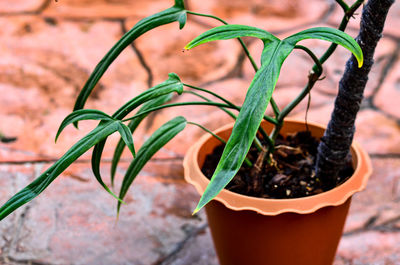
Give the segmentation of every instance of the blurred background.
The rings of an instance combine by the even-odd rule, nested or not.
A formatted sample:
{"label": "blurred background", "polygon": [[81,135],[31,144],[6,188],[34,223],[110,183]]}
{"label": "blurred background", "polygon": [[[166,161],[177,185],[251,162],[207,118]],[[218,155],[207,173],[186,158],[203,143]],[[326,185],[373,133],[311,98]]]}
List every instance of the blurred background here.
{"label": "blurred background", "polygon": [[[0,223],[0,264],[63,264],[218,265],[204,214],[190,215],[199,197],[193,188],[184,182],[181,163],[186,149],[204,133],[195,127],[189,127],[158,153],[139,175],[127,196],[118,223],[116,223],[116,201],[98,185],[91,172],[89,154],[82,157],[63,174],[39,197]],[[97,122],[81,122],[79,131],[71,126],[66,128],[55,145],[54,137],[60,123],[72,110],[74,102],[90,73],[103,56],[121,36],[142,18],[172,6],[174,0],[18,0],[8,1],[2,0],[0,6],[0,204],[35,178],[79,139],[95,126]],[[365,191],[355,196],[342,240],[334,264],[400,264],[400,96],[400,5],[395,3],[389,14],[383,37],[378,46],[361,110],[358,117],[356,138],[372,157],[374,172]],[[180,31],[177,23],[164,26],[145,34],[127,48],[108,70],[95,89],[86,106],[112,114],[120,105],[152,86],[168,78],[168,73],[176,72],[184,82],[228,95],[233,102],[241,104],[254,72],[236,40],[209,43],[184,52],[183,47],[196,36],[212,27],[220,25],[215,20],[189,16],[186,26]],[[321,26],[337,27],[343,14],[341,9],[333,0],[219,0],[185,1],[189,10],[217,15],[232,24],[243,24],[260,27],[282,38],[308,27]],[[329,119],[337,89],[349,52],[339,47],[336,52],[324,65],[324,79],[316,84],[312,92],[308,120],[326,124]],[[186,107],[164,111],[147,119],[134,136],[135,144],[139,145],[159,126],[168,120],[183,113],[188,120],[200,123],[212,130],[232,120],[222,112],[212,107],[191,108]],[[305,85],[312,62],[303,51],[295,51],[284,64],[274,96],[280,108],[289,103]],[[112,137],[103,154],[102,170],[107,185],[112,154],[119,137]],[[244,39],[258,63],[263,43],[254,39]],[[324,41],[303,41],[319,56],[330,45]],[[357,35],[361,9],[345,30],[353,37]],[[117,181],[121,180],[130,160],[129,154],[125,153],[118,171]],[[307,104],[306,100],[292,113],[292,117],[305,119]],[[173,100],[181,101],[191,96],[184,95]]]}

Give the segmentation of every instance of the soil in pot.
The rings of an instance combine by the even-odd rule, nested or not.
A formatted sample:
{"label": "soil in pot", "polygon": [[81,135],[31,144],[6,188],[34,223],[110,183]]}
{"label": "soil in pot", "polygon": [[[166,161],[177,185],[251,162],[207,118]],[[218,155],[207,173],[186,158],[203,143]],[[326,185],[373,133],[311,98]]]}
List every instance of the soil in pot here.
{"label": "soil in pot", "polygon": [[[263,198],[272,198],[277,199],[305,197],[321,193],[336,187],[346,181],[354,172],[351,161],[351,157],[349,157],[343,170],[339,173],[339,177],[334,181],[326,179],[319,179],[315,177],[314,166],[317,153],[318,139],[314,138],[308,130],[288,135],[284,139],[281,135],[276,142],[276,149],[270,159],[271,163],[264,163],[257,177],[254,177],[254,173],[249,167],[244,164],[232,181],[228,185],[225,189],[244,195]],[[220,159],[224,146],[220,145],[215,148],[212,154],[207,155],[204,163],[202,169],[203,174],[210,179]],[[252,162],[257,160],[258,150],[253,146],[250,150],[248,157]]]}

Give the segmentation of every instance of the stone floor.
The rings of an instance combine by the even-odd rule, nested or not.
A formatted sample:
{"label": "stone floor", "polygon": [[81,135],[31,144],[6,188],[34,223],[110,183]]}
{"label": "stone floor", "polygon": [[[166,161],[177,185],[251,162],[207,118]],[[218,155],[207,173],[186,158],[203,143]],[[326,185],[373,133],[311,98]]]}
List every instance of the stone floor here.
{"label": "stone floor", "polygon": [[[90,170],[90,156],[86,155],[66,171],[42,195],[0,223],[0,264],[55,264],[218,265],[204,213],[192,216],[191,212],[199,198],[194,189],[183,181],[182,159],[188,146],[203,133],[196,128],[188,128],[179,137],[162,149],[140,174],[128,195],[117,224],[115,218],[116,202],[98,186]],[[93,0],[89,1],[69,0],[16,0],[0,2],[0,174],[0,203],[4,203],[10,196],[37,176],[94,126],[93,122],[82,122],[79,131],[68,127],[55,145],[53,140],[59,124],[71,110],[76,97],[92,69],[117,39],[141,18],[170,6],[173,0]],[[371,155],[374,172],[365,191],[355,196],[334,265],[400,264],[400,85],[400,6],[397,2],[390,12],[383,38],[379,44],[361,112],[358,117],[356,138]],[[168,72],[175,72],[187,83],[213,89],[218,92],[229,90],[231,100],[240,104],[253,75],[250,64],[244,59],[237,41],[223,41],[199,47],[188,52],[182,53],[183,46],[196,35],[217,24],[211,20],[189,17],[189,21],[181,32],[174,23],[142,36],[120,56],[102,79],[86,106],[111,113],[122,103],[154,84],[166,79]],[[201,0],[188,2],[190,10],[212,13],[232,22],[262,27],[281,37],[306,27],[317,26],[336,26],[341,19],[341,11],[332,0],[272,0],[264,2],[260,0]],[[318,83],[311,94],[312,101],[308,116],[309,120],[327,123],[344,65],[349,55],[346,50],[339,48],[326,64],[324,71],[326,78]],[[303,53],[295,51],[284,65],[274,97],[281,107],[288,103],[304,85],[311,62]],[[139,145],[158,125],[183,112],[189,120],[198,122],[214,130],[229,119],[215,109],[205,107],[195,112],[188,108],[165,111],[149,120],[139,130],[135,140]],[[102,166],[105,176],[109,170],[115,136],[106,148]],[[320,56],[328,44],[321,41],[306,41]],[[304,120],[307,103],[303,102],[291,115]],[[129,161],[129,154],[125,154],[116,180],[121,180]],[[347,32],[353,36],[357,35],[359,13],[351,23]],[[260,54],[260,43],[248,40],[250,51],[256,55]]]}

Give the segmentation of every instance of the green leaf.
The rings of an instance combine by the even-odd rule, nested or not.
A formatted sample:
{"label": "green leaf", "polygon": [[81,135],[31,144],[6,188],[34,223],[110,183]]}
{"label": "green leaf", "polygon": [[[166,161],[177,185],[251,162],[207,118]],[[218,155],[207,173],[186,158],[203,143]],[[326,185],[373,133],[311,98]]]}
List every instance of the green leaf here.
{"label": "green leaf", "polygon": [[[111,169],[111,183],[112,187],[114,185],[114,181],[117,165],[120,160],[120,158],[126,145],[122,139],[120,139],[115,149],[112,160]],[[142,105],[142,106],[137,113],[142,113],[154,107],[162,105],[172,99],[172,93],[169,94],[165,95],[164,95],[147,102]],[[134,132],[141,122],[149,113],[148,114],[140,116],[134,119],[129,122],[128,127],[133,134]]]}
{"label": "green leaf", "polygon": [[[100,171],[100,164],[102,152],[103,152],[107,137],[105,137],[105,138],[95,145],[92,154],[91,163],[92,167],[92,171],[96,179],[103,188],[111,195],[118,200],[118,201],[123,202],[118,196],[114,194],[104,182],[102,179]],[[117,121],[117,131],[119,127],[119,122],[120,121]],[[99,126],[102,124],[101,122]]]}
{"label": "green leaf", "polygon": [[[168,79],[164,82],[151,88],[140,94],[125,104],[112,115],[113,119],[121,120],[128,114],[141,104],[145,103],[161,96],[171,94],[172,92],[176,92],[180,94],[183,92],[183,85],[180,80],[178,76],[174,73],[170,73]],[[99,182],[104,187],[102,179],[100,172],[100,164],[102,153],[106,140],[103,141],[96,145],[92,154],[92,170],[96,178]]]}
{"label": "green leaf", "polygon": [[157,27],[177,21],[179,22],[180,29],[182,29],[186,22],[186,11],[184,8],[184,4],[182,0],[176,0],[174,6],[163,11],[142,19],[117,42],[102,59],[91,74],[79,95],[75,103],[74,110],[78,110],[83,108],[86,101],[95,86],[111,64],[127,46],[140,36],[149,31]]}
{"label": "green leaf", "polygon": [[7,216],[21,206],[30,201],[37,196],[58,176],[71,164],[78,158],[92,147],[105,138],[116,131],[117,131],[119,121],[107,121],[98,126],[74,145],[56,162],[48,169],[30,184],[16,194],[3,205],[0,209],[0,220],[4,219]]}
{"label": "green leaf", "polygon": [[113,120],[113,118],[105,113],[101,111],[93,109],[86,109],[82,110],[78,110],[73,112],[66,117],[62,122],[59,128],[55,138],[56,142],[60,134],[66,126],[77,121],[84,120],[105,120],[105,121],[109,120]]}
{"label": "green leaf", "polygon": [[356,58],[360,68],[363,64],[363,54],[361,49],[357,42],[350,36],[342,31],[333,28],[323,27],[317,27],[302,31],[290,36],[283,40],[284,41],[292,44],[293,45],[302,40],[309,39],[319,39],[324,40],[335,43],[342,46],[352,52]]}
{"label": "green leaf", "polygon": [[232,133],[225,147],[219,163],[212,177],[210,182],[202,196],[194,212],[198,211],[218,194],[232,179],[240,168],[250,148],[262,120],[278,79],[281,67],[284,61],[294,48],[294,46],[284,42],[275,41],[264,47],[262,66],[257,72],[249,88],[243,105],[233,128]]}
{"label": "green leaf", "polygon": [[[178,116],[163,125],[155,131],[139,150],[136,157],[132,162],[129,167],[124,177],[120,191],[120,198],[124,198],[129,188],[136,177],[145,164],[150,160],[153,155],[185,128],[187,122],[185,118],[181,116]],[[118,203],[118,213],[120,208],[121,203]]]}
{"label": "green leaf", "polygon": [[188,50],[197,46],[204,43],[217,40],[224,40],[237,38],[244,37],[255,37],[261,39],[265,43],[276,41],[280,40],[274,36],[270,33],[264,30],[254,27],[242,25],[225,25],[216,27],[203,33],[194,39],[184,47]]}
{"label": "green leaf", "polygon": [[134,158],[136,155],[133,140],[132,136],[132,132],[130,130],[126,125],[121,122],[120,121],[118,130],[120,134],[122,139],[128,147],[130,150]]}
{"label": "green leaf", "polygon": [[[151,88],[140,94],[125,104],[113,114],[112,118],[118,120],[122,119],[133,110],[140,105],[156,98],[176,92],[180,94],[183,92],[183,85],[180,80],[178,76],[174,73],[170,73],[168,79],[164,82]],[[100,165],[102,153],[106,142],[106,137],[104,140],[98,143],[95,147],[93,151],[91,160],[92,168],[93,173],[98,181],[111,195],[115,196],[104,183],[101,176],[100,169]],[[128,138],[123,137],[128,137],[124,132],[124,135],[121,134],[123,140],[129,141]],[[131,152],[134,152],[133,147],[133,139],[131,147],[130,145]],[[124,129],[118,126],[119,130],[124,130]],[[113,177],[112,179],[112,185],[113,183]]]}
{"label": "green leaf", "polygon": [[178,76],[174,73],[169,73],[169,77],[166,81],[147,90],[134,98],[125,104],[111,116],[115,119],[122,119],[138,106],[148,101],[161,96],[175,92],[179,94],[183,93],[183,85],[181,81]]}

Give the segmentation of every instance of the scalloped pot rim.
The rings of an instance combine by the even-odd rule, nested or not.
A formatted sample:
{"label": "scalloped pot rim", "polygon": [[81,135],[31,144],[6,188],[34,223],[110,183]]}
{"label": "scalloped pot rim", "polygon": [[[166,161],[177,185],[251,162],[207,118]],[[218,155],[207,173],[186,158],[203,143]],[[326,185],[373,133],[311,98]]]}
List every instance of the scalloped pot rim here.
{"label": "scalloped pot rim", "polygon": [[[353,142],[351,149],[355,171],[351,178],[337,187],[333,189],[319,194],[306,197],[290,199],[270,199],[251,197],[232,192],[224,189],[214,199],[224,204],[227,208],[238,211],[245,210],[255,211],[260,214],[267,215],[277,215],[283,213],[296,213],[305,214],[312,213],[324,207],[331,206],[337,206],[342,204],[355,193],[364,189],[372,172],[371,162],[366,152],[360,147],[358,143]],[[203,175],[199,166],[199,161],[205,158],[204,149],[212,150],[219,142],[210,135],[205,135],[191,147],[185,157],[183,165],[184,167],[185,180],[194,186],[201,195],[210,181]],[[297,131],[301,128],[305,128],[305,122],[291,119],[286,119],[284,123],[283,133]],[[308,126],[314,136],[321,137],[325,131],[325,127],[316,123],[308,122]],[[215,133],[223,137],[227,138],[230,131],[233,126],[233,122],[215,131]],[[263,123],[262,126],[267,130],[271,129],[269,123]]]}

